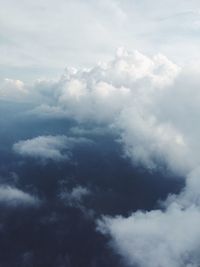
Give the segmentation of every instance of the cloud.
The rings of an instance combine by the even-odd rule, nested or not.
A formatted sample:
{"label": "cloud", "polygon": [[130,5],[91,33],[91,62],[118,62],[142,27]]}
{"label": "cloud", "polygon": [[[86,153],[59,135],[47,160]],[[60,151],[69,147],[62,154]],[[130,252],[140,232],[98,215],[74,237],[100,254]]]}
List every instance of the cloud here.
{"label": "cloud", "polygon": [[[169,170],[181,175],[189,172],[199,164],[200,150],[198,139],[200,128],[191,121],[198,121],[199,113],[198,109],[200,96],[198,88],[200,84],[198,68],[179,67],[163,55],[159,54],[149,57],[137,51],[131,52],[126,50],[122,47],[118,49],[114,58],[108,62],[100,63],[89,69],[81,69],[67,68],[65,74],[57,80],[38,80],[32,84],[28,84],[18,81],[12,81],[8,91],[13,92],[13,96],[18,95],[19,87],[24,92],[20,98],[31,103],[32,109],[28,111],[27,115],[49,118],[66,118],[73,119],[79,122],[90,122],[104,124],[105,127],[115,129],[124,148],[125,154],[130,157],[135,165],[140,165],[152,170],[164,166]],[[34,142],[41,142],[40,156],[44,158],[64,159],[67,155],[62,152],[66,142],[64,137],[54,137],[46,139],[41,137]],[[32,141],[25,144],[34,145],[31,149],[33,156],[35,145]],[[47,146],[48,154],[43,145],[49,139]],[[26,151],[27,156],[30,153]],[[190,110],[190,114],[186,111]]]}
{"label": "cloud", "polygon": [[[172,88],[180,74],[181,70],[178,66],[169,60],[164,56],[159,54],[151,58],[142,54],[137,51],[129,52],[123,48],[119,48],[113,60],[99,64],[90,69],[74,70],[76,69],[67,69],[65,74],[58,81],[37,81],[31,85],[24,85],[28,93],[24,100],[31,101],[35,108],[28,113],[30,114],[45,117],[62,118],[64,117],[83,122],[87,121],[105,124],[114,128],[119,132],[127,155],[131,156],[134,162],[137,162],[149,168],[156,168],[158,159],[165,161],[168,166],[174,170],[178,171],[182,168],[190,164],[185,160],[184,156],[188,148],[182,132],[171,122],[162,117],[162,112],[156,113],[155,106],[161,109],[164,105],[161,101],[161,97]],[[64,158],[59,149],[50,151],[54,154],[54,158]],[[65,141],[61,137],[62,141],[55,141],[57,146],[64,145]],[[36,141],[45,142],[42,138],[34,140]],[[43,157],[50,154],[43,151]],[[31,145],[33,141],[27,144]]]}
{"label": "cloud", "polygon": [[163,88],[173,83],[179,72],[180,68],[170,61],[164,56],[160,55],[150,58],[136,51],[132,53],[127,51],[123,48],[119,48],[115,57],[113,60],[99,64],[90,69],[82,69],[78,70],[72,69],[67,69],[65,74],[58,80],[53,81],[45,80],[39,80],[31,85],[24,85],[29,94],[25,100],[29,99],[36,105],[34,113],[42,116],[47,115],[72,117],[78,120],[93,120],[103,122],[113,120],[126,106],[131,106],[145,96],[145,93],[149,92],[146,97],[146,101],[149,95],[156,89]]}
{"label": "cloud", "polygon": [[[186,178],[186,185],[183,191],[178,195],[170,195],[165,202],[161,204],[160,209],[148,212],[138,211],[127,218],[119,217],[110,218],[106,217],[98,222],[99,229],[102,233],[110,235],[113,247],[129,264],[144,267],[174,266],[172,267],[190,266],[197,267],[200,263],[198,253],[200,234],[197,224],[200,218],[200,196],[198,190],[199,186],[200,146],[199,142],[200,128],[198,123],[200,114],[199,110],[200,96],[199,91],[200,81],[198,68],[180,67],[161,54],[151,57],[146,56],[136,51],[131,53],[120,47],[113,59],[105,63],[99,64],[90,69],[67,69],[65,74],[58,81],[38,81],[34,84],[27,86],[28,98],[33,100],[34,108],[32,114],[40,116],[66,117],[83,123],[87,122],[98,123],[116,132],[124,150],[124,154],[130,158],[134,164],[152,171],[156,170],[173,173]],[[21,154],[47,159],[62,160],[69,156],[68,139],[62,136],[53,137],[40,137],[25,141],[21,141],[14,145],[14,150]],[[79,191],[67,192],[68,201],[74,200],[81,195]],[[187,229],[191,229],[186,237]]]}
{"label": "cloud", "polygon": [[134,165],[144,166],[149,169],[154,170],[152,169],[162,168],[163,164],[168,169],[178,174],[184,174],[190,170],[195,163],[193,159],[187,156],[192,154],[190,144],[188,144],[185,137],[185,133],[181,131],[169,121],[163,121],[158,119],[149,109],[146,110],[141,107],[126,108],[121,114],[116,124],[121,130],[121,141],[124,146],[126,155],[130,157]]}
{"label": "cloud", "polygon": [[197,267],[200,263],[199,251],[200,243],[200,232],[199,228],[200,212],[200,194],[198,189],[200,185],[200,168],[191,173],[187,179],[187,183],[185,188],[178,196],[174,195],[169,196],[167,200],[163,203],[166,208],[167,209],[155,210],[148,212],[139,211],[134,213],[127,218],[120,216],[113,218],[105,217],[98,222],[98,228],[102,233],[107,234],[112,237],[112,246],[119,254],[123,256],[126,262],[132,266],[151,267],[156,267],[160,266],[165,267],[170,266],[177,267],[184,266]]}
{"label": "cloud", "polygon": [[62,190],[60,194],[59,195],[60,199],[66,203],[66,205],[73,206],[80,206],[84,197],[88,196],[91,192],[86,188],[82,186],[79,185],[75,187],[70,191],[68,190]]}
{"label": "cloud", "polygon": [[101,126],[89,127],[84,128],[83,126],[79,127],[80,126],[75,126],[70,129],[70,133],[76,136],[101,136],[112,133],[112,127],[106,127],[108,126],[103,127],[101,124]]}
{"label": "cloud", "polygon": [[71,151],[74,145],[85,142],[89,142],[88,139],[83,138],[79,138],[67,137],[62,135],[52,136],[48,135],[50,136],[42,136],[36,137],[32,139],[24,140],[18,142],[13,145],[13,150],[18,154],[27,157],[31,157],[40,159],[44,161],[49,160],[57,161],[70,160],[71,156]]}
{"label": "cloud", "polygon": [[[108,62],[100,63],[89,69],[81,69],[67,68],[65,74],[57,80],[38,80],[31,84],[26,84],[21,81],[10,80],[6,82],[6,88],[2,87],[0,96],[23,101],[31,103],[32,109],[28,111],[27,115],[49,118],[68,118],[83,122],[101,123],[118,132],[126,154],[131,158],[134,164],[144,166],[150,169],[155,169],[163,165],[175,172],[181,174],[189,171],[199,163],[198,137],[200,130],[196,124],[195,131],[191,129],[191,117],[198,121],[198,102],[200,98],[198,87],[200,83],[198,70],[179,67],[163,55],[159,54],[152,57],[148,57],[137,51],[129,52],[122,47],[118,49],[114,58]],[[13,146],[19,153],[29,155],[35,155],[45,158],[61,160],[67,157],[67,153],[62,154],[66,144],[65,137],[42,137]],[[40,153],[37,145],[33,142],[40,142]],[[190,109],[190,117],[186,111]]]}
{"label": "cloud", "polygon": [[15,100],[20,101],[24,99],[28,93],[23,82],[19,80],[7,79],[6,78],[0,88],[0,99],[4,99]]}
{"label": "cloud", "polygon": [[1,204],[13,207],[20,206],[37,206],[39,203],[40,202],[38,198],[37,197],[32,195],[12,186],[2,185],[0,187],[0,204]]}
{"label": "cloud", "polygon": [[[77,66],[90,65],[100,59],[109,59],[111,51],[119,45],[126,45],[130,49],[133,44],[146,52],[154,53],[159,50],[171,57],[175,58],[182,61],[186,58],[192,59],[197,59],[199,44],[199,15],[198,11],[199,5],[198,1],[191,1],[189,5],[187,0],[176,0],[176,6],[174,6],[174,1],[170,0],[161,4],[160,1],[156,0],[151,4],[146,0],[140,2],[127,0],[123,1],[110,0],[109,2],[105,0],[89,1],[68,1],[60,0],[59,7],[55,1],[44,1],[38,0],[33,3],[20,0],[14,5],[12,0],[2,3],[2,8],[0,15],[2,19],[0,28],[1,42],[0,52],[1,54],[1,73],[6,73],[5,77],[16,76],[16,72],[25,79],[41,75],[41,71],[46,76],[57,75],[60,70],[64,68],[66,63]],[[53,16],[57,22],[52,21]]]}
{"label": "cloud", "polygon": [[128,266],[153,267],[166,267],[170,266],[177,267],[184,266],[197,267],[200,263],[199,251],[200,241],[200,232],[199,227],[200,213],[199,208],[191,206],[186,209],[181,209],[183,208],[174,204],[169,206],[165,212],[158,210],[147,212],[142,212],[138,211],[126,219],[120,216],[115,218],[104,218],[103,222],[99,223],[99,229],[102,233],[107,234],[112,237],[112,246],[124,259]]}

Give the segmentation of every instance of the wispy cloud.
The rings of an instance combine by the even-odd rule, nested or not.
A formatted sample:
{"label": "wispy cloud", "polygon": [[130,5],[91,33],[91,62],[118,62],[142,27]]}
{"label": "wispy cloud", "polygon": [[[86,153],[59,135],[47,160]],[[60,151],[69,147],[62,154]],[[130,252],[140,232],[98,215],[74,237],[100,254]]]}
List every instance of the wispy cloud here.
{"label": "wispy cloud", "polygon": [[12,207],[23,206],[35,206],[39,205],[40,201],[38,197],[25,192],[15,187],[6,185],[1,185],[0,188],[0,204]]}
{"label": "wispy cloud", "polygon": [[72,150],[75,145],[85,142],[91,142],[87,139],[83,138],[76,138],[59,135],[57,136],[42,136],[36,137],[32,139],[24,140],[18,142],[13,145],[13,150],[18,154],[25,157],[32,157],[41,160],[45,162],[49,160],[58,161],[69,161],[71,158],[72,154]]}

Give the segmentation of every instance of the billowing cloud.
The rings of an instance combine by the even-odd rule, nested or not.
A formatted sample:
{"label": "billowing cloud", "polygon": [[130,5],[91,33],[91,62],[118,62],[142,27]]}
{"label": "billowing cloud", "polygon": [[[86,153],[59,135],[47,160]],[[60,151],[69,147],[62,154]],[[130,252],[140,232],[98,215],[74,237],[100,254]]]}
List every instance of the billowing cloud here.
{"label": "billowing cloud", "polygon": [[128,266],[153,267],[166,267],[171,266],[176,267],[185,266],[196,267],[200,265],[199,250],[200,244],[199,240],[200,236],[199,224],[200,218],[200,214],[199,210],[192,206],[184,210],[180,207],[172,204],[165,212],[158,210],[145,213],[143,212],[137,212],[128,218],[118,217],[111,219],[107,218],[104,220],[104,224],[100,224],[100,230],[105,234],[109,234],[112,239],[112,244],[114,248],[124,259]]}
{"label": "billowing cloud", "polygon": [[[180,95],[180,98],[176,97],[178,106],[181,99],[186,97],[188,88],[182,91],[185,96],[182,96],[179,78],[186,76],[180,68],[164,56],[159,54],[151,58],[144,55],[136,51],[132,53],[127,51],[123,48],[119,48],[114,59],[108,62],[99,64],[90,69],[77,70],[73,69],[68,69],[64,75],[57,81],[37,81],[32,85],[23,85],[23,90],[29,93],[24,94],[24,101],[31,101],[35,108],[28,112],[29,114],[48,117],[65,117],[83,122],[88,121],[105,124],[111,126],[120,133],[120,138],[124,146],[126,154],[130,156],[135,164],[140,164],[152,169],[157,167],[157,162],[164,162],[168,167],[174,171],[180,172],[191,167],[190,159],[184,155],[191,152],[193,148],[192,139],[188,140],[187,137],[191,133],[185,133],[185,129],[183,129],[167,114],[172,111],[164,100],[165,98],[169,102],[174,101],[174,94]],[[61,138],[53,138],[48,137],[49,142],[53,142],[50,146],[58,146],[58,149],[52,150],[53,157],[61,159],[64,156],[60,152],[60,146],[64,146],[65,141]],[[42,137],[33,141],[42,142],[46,142]],[[25,144],[31,146],[33,143],[33,152],[35,146],[32,141]],[[41,146],[40,153],[48,155]],[[186,116],[185,124],[189,124],[190,120]],[[165,92],[171,92],[170,96]],[[173,106],[175,112],[177,107]]]}
{"label": "billowing cloud", "polygon": [[37,206],[39,203],[40,202],[38,198],[35,196],[25,192],[15,187],[6,185],[1,185],[0,188],[0,204],[1,204],[13,207],[20,206]]}
{"label": "billowing cloud", "polygon": [[6,78],[0,88],[0,99],[4,99],[15,100],[19,101],[23,100],[27,93],[28,93],[23,82],[19,80],[7,79]]}
{"label": "billowing cloud", "polygon": [[100,222],[99,220],[98,228],[102,233],[110,235],[112,239],[112,244],[118,253],[123,256],[126,262],[132,266],[149,267],[165,267],[169,266],[178,267],[182,266],[193,267],[199,266],[200,262],[199,252],[200,244],[200,232],[199,228],[200,214],[200,195],[199,191],[200,181],[200,172],[198,168],[188,177],[186,186],[179,196],[171,195],[164,204],[165,209],[155,210],[148,212],[139,211],[126,218],[119,216],[114,218],[104,217]]}
{"label": "billowing cloud", "polygon": [[44,161],[48,160],[61,161],[66,160],[70,160],[71,156],[71,150],[73,146],[79,143],[86,142],[88,142],[88,140],[83,138],[78,138],[68,137],[61,135],[57,135],[59,136],[41,136],[33,138],[34,139],[23,140],[16,143],[13,146],[14,151],[20,155],[27,157],[31,157],[40,159]]}
{"label": "billowing cloud", "polygon": [[[200,267],[200,232],[199,228],[200,216],[200,144],[199,140],[200,132],[199,122],[200,114],[199,36],[200,22],[199,1],[174,0],[162,1],[99,0],[93,1],[69,0],[51,1],[53,0],[19,1],[6,0],[1,2],[0,17],[0,51],[1,55],[0,78],[9,77],[0,83],[0,100],[8,100],[29,103],[30,109],[23,116],[42,118],[65,118],[83,123],[71,129],[71,133],[79,138],[74,138],[61,135],[48,135],[17,141],[17,130],[12,137],[13,151],[20,156],[34,158],[42,162],[50,161],[65,162],[71,159],[74,146],[86,140],[78,136],[91,136],[92,132],[89,127],[84,128],[83,124],[95,123],[93,134],[111,131],[123,148],[123,155],[129,158],[134,165],[153,171],[157,170],[185,177],[185,187],[180,194],[168,196],[155,211],[138,211],[126,217],[104,217],[98,221],[98,228],[100,232],[110,237],[112,248],[123,257],[125,262],[130,266],[149,267]],[[15,187],[0,185],[0,206],[37,205],[39,198]],[[38,242],[37,247],[39,252],[27,251],[23,255],[25,266],[33,261],[37,265],[34,257],[41,254],[42,262],[47,254],[51,254],[48,260],[53,265],[73,265],[71,255],[65,254],[63,249],[56,264],[54,253],[46,253],[41,246],[46,243]],[[81,203],[89,193],[85,187],[78,186],[68,190],[63,190],[60,195],[60,200],[72,207],[82,207]],[[110,51],[119,45],[126,45],[129,49],[133,44],[149,55],[147,56],[137,51],[131,53],[120,47],[113,59],[88,68],[94,61],[100,58],[104,60],[110,58]],[[60,78],[53,80],[38,80],[30,84],[28,81],[39,75],[54,76],[65,67],[65,63],[80,66],[86,63],[87,68],[68,68]],[[56,230],[54,241],[57,246],[56,254],[61,247],[62,239],[69,239],[73,248],[73,244],[68,235]],[[8,152],[0,167],[4,173],[8,167],[15,171],[15,163],[5,167],[10,160]],[[75,232],[75,238],[82,232],[88,237],[88,231],[69,231],[68,224],[63,223],[69,232]],[[30,229],[39,235],[38,227],[34,219]],[[7,243],[13,234],[8,225],[8,236],[1,239]],[[14,251],[20,251],[23,246],[13,243]],[[20,263],[19,255],[15,258],[10,253],[9,258]],[[17,113],[9,124],[18,123]],[[10,137],[5,142],[2,152],[6,151]],[[98,261],[94,258],[89,263],[96,266]],[[36,244],[35,240],[28,237],[29,243]],[[17,175],[13,175],[12,180],[20,180]],[[46,237],[43,226],[40,235]],[[176,64],[167,58],[177,59]],[[12,266],[4,260],[3,265]],[[158,51],[164,53],[151,56]],[[5,127],[1,127],[5,137]],[[2,120],[7,121],[6,113]],[[184,63],[191,60],[190,65]],[[10,108],[11,114],[15,108]],[[24,178],[21,186],[26,182]]]}
{"label": "billowing cloud", "polygon": [[[177,196],[169,196],[165,202],[161,204],[160,210],[145,212],[139,211],[126,218],[121,217],[111,218],[106,217],[98,223],[100,231],[111,236],[113,246],[131,265],[135,264],[144,267],[171,266],[175,267],[188,266],[198,267],[200,263],[197,251],[199,247],[200,232],[196,224],[200,218],[199,194],[198,190],[199,186],[200,146],[199,142],[200,128],[198,122],[200,114],[199,109],[200,97],[199,90],[200,82],[198,69],[190,69],[186,67],[179,67],[164,56],[160,54],[150,58],[136,51],[132,53],[120,48],[113,60],[99,64],[90,69],[84,69],[80,70],[70,69],[57,81],[38,81],[33,85],[24,85],[25,90],[29,91],[23,99],[28,100],[32,99],[34,107],[28,114],[40,116],[66,117],[81,122],[91,122],[100,123],[116,132],[124,150],[124,154],[128,156],[135,165],[144,167],[153,171],[158,169],[174,173],[186,177],[186,188]],[[21,141],[14,145],[14,150],[20,154],[49,159],[62,160],[68,158],[67,137],[49,137],[40,137],[25,141]],[[190,228],[190,233],[188,237],[184,234]]]}

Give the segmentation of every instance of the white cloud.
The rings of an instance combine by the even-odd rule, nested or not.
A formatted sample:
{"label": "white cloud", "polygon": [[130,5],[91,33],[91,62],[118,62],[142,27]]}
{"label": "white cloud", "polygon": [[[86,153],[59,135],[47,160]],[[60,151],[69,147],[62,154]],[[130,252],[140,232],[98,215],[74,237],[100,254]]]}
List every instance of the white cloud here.
{"label": "white cloud", "polygon": [[[30,86],[19,81],[13,81],[9,92],[13,92],[13,96],[18,95],[19,85],[26,93],[20,98],[24,101],[31,101],[34,108],[29,114],[48,117],[65,117],[72,118],[78,121],[90,121],[103,123],[113,127],[120,133],[126,154],[130,156],[135,164],[139,164],[151,169],[157,168],[162,163],[172,170],[179,173],[187,172],[199,164],[198,136],[200,132],[197,123],[191,131],[191,116],[197,121],[199,116],[198,102],[200,98],[198,87],[200,83],[198,70],[189,71],[185,68],[181,68],[160,54],[150,58],[136,51],[132,53],[127,51],[123,48],[119,48],[114,59],[97,65],[90,69],[67,69],[65,74],[58,80],[39,80]],[[49,153],[45,152],[45,147],[41,146],[39,154],[47,158],[63,158],[61,145],[65,148],[63,137],[59,140],[53,137],[53,144],[46,144]],[[35,145],[32,141],[25,144],[32,146],[31,151],[33,156]],[[35,142],[45,142],[44,138],[38,138]],[[185,106],[191,111],[192,115],[188,115]]]}
{"label": "white cloud", "polygon": [[5,99],[16,100],[20,101],[25,98],[28,93],[23,82],[19,80],[5,79],[3,84],[1,85],[0,90],[0,99]]}
{"label": "white cloud", "polygon": [[125,152],[132,160],[135,165],[145,166],[149,169],[153,169],[160,167],[164,164],[168,168],[178,174],[184,174],[191,170],[197,164],[196,160],[192,154],[192,149],[191,144],[189,144],[184,132],[169,120],[165,121],[156,117],[149,107],[145,110],[145,105],[143,106],[127,108],[123,110],[116,124],[121,130],[121,140],[125,147]]}
{"label": "white cloud", "polygon": [[[26,93],[22,99],[26,101],[31,101],[34,108],[29,114],[48,117],[65,117],[79,121],[90,121],[110,125],[118,131],[126,154],[132,158],[134,164],[139,164],[151,169],[156,168],[162,164],[171,170],[180,174],[187,172],[198,166],[200,157],[199,153],[200,149],[198,139],[200,128],[191,121],[198,121],[199,113],[199,102],[200,96],[198,88],[200,84],[199,73],[196,68],[190,70],[186,67],[182,68],[173,63],[164,56],[159,54],[151,58],[136,51],[132,53],[120,48],[113,59],[107,62],[99,64],[90,69],[67,69],[65,74],[59,80],[39,80],[30,85],[12,81],[12,86],[9,91],[17,94],[13,88],[15,83],[17,93],[20,85]],[[64,158],[59,146],[65,146],[62,137],[60,141],[54,139],[55,144],[50,144],[53,148],[47,154],[42,146],[39,152],[46,155],[59,159]],[[25,145],[32,145],[34,150],[33,140]],[[44,142],[42,138],[34,140]]]}
{"label": "white cloud", "polygon": [[[26,97],[33,100],[34,109],[32,113],[41,116],[66,117],[77,121],[101,123],[106,127],[116,131],[123,146],[125,154],[130,157],[133,163],[152,170],[163,167],[175,173],[186,177],[186,188],[177,196],[169,196],[162,205],[160,210],[145,212],[138,211],[127,218],[120,217],[114,218],[105,217],[103,221],[99,222],[99,229],[106,234],[110,234],[113,247],[132,265],[137,264],[141,267],[160,267],[171,266],[176,267],[189,266],[197,267],[200,263],[198,254],[200,234],[198,223],[200,219],[199,169],[200,163],[200,149],[199,138],[200,134],[199,119],[200,113],[199,109],[200,99],[199,89],[200,83],[198,68],[179,67],[162,55],[148,57],[136,51],[131,53],[120,47],[114,59],[97,65],[90,69],[68,70],[58,81],[38,81],[33,85],[25,86],[27,93]],[[68,157],[68,139],[61,137],[39,137],[31,140],[21,141],[13,146],[16,151],[24,155],[33,156],[46,159],[60,160]],[[68,201],[77,197],[82,197],[79,191],[67,192]]]}
{"label": "white cloud", "polygon": [[169,196],[167,200],[163,204],[164,209],[160,210],[155,210],[148,212],[138,211],[126,218],[120,216],[113,218],[109,217],[105,217],[98,221],[98,228],[102,233],[110,236],[112,241],[111,245],[124,259],[130,266],[149,267],[166,267],[170,266],[177,267],[185,266],[190,267],[197,267],[200,263],[199,251],[200,245],[200,231],[199,227],[200,215],[200,194],[199,190],[200,182],[200,172],[198,168],[187,177],[187,183],[185,188],[178,196],[174,195]]}
{"label": "white cloud", "polygon": [[[200,99],[199,87],[200,87],[199,71],[196,65],[192,67],[179,67],[162,55],[151,57],[146,56],[136,51],[131,53],[120,47],[114,59],[105,63],[101,63],[90,69],[82,69],[78,70],[70,69],[57,81],[38,81],[32,85],[25,85],[19,82],[12,82],[18,90],[18,84],[27,92],[24,99],[31,100],[35,108],[31,112],[40,116],[66,117],[77,121],[101,123],[108,128],[116,131],[123,146],[125,154],[131,158],[133,164],[142,166],[149,169],[154,170],[163,166],[176,174],[186,177],[186,187],[179,196],[171,196],[162,204],[163,210],[133,213],[129,218],[107,218],[99,224],[100,230],[111,235],[115,249],[132,264],[137,263],[140,267],[167,266],[179,267],[186,266],[199,266],[200,262],[198,253],[200,234],[196,223],[200,218],[200,196],[198,190],[199,186],[200,146],[199,140],[200,132],[199,121],[200,113],[199,109]],[[75,142],[63,136],[44,136],[16,143],[13,148],[17,153],[27,156],[57,160],[68,159],[70,154],[69,143]],[[189,237],[184,236],[188,229],[190,229]]]}
{"label": "white cloud", "polygon": [[0,204],[11,206],[13,207],[25,205],[23,206],[33,206],[38,205],[40,201],[39,200],[36,196],[31,195],[21,190],[11,186],[1,185],[0,188]]}
{"label": "white cloud", "polygon": [[85,142],[89,142],[89,140],[84,138],[76,138],[68,137],[61,135],[56,136],[52,136],[48,135],[50,136],[41,136],[33,138],[34,139],[23,140],[16,143],[13,146],[14,151],[20,155],[27,157],[31,157],[41,159],[42,161],[51,160],[57,161],[70,160],[71,156],[71,151],[74,145]]}
{"label": "white cloud", "polygon": [[38,81],[31,86],[27,86],[29,91],[29,99],[31,98],[33,102],[37,103],[37,106],[32,113],[43,115],[52,116],[65,116],[72,117],[79,120],[93,120],[103,122],[113,120],[125,107],[134,105],[136,101],[148,101],[149,96],[156,89],[161,89],[171,84],[179,72],[179,67],[172,63],[165,57],[160,55],[150,58],[136,51],[133,53],[129,53],[121,47],[114,59],[108,62],[99,64],[90,69],[75,70],[67,69],[65,74],[57,81]]}
{"label": "white cloud", "polygon": [[112,237],[113,246],[117,252],[121,255],[130,266],[151,267],[166,267],[171,266],[175,267],[188,266],[199,266],[200,262],[199,252],[200,242],[200,232],[199,228],[200,210],[192,206],[184,210],[178,206],[172,205],[164,212],[158,210],[145,213],[143,212],[137,212],[128,218],[118,217],[111,219],[107,218],[99,224],[99,228],[104,234],[108,234]]}

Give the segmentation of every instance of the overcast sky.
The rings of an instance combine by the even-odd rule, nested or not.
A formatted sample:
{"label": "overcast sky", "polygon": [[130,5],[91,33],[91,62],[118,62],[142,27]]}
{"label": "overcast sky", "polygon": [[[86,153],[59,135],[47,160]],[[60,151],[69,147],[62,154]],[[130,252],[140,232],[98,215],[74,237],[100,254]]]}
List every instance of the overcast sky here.
{"label": "overcast sky", "polygon": [[136,0],[89,0],[85,1],[79,0],[61,0],[57,1],[51,0],[38,0],[34,1],[26,0],[20,0],[16,1],[10,0],[5,1],[0,0],[1,5],[0,14],[0,78],[14,78],[26,80],[42,77],[54,77],[60,74],[66,66],[90,66],[95,62],[107,60],[119,46],[124,46],[129,49],[136,49],[144,53],[153,54],[160,52],[181,64],[195,59],[199,59],[198,53],[198,49],[200,42],[200,22],[199,1],[195,0],[177,0],[175,4],[173,0],[156,0],[152,1],[144,0],[140,1]]}

